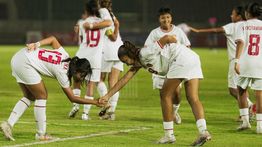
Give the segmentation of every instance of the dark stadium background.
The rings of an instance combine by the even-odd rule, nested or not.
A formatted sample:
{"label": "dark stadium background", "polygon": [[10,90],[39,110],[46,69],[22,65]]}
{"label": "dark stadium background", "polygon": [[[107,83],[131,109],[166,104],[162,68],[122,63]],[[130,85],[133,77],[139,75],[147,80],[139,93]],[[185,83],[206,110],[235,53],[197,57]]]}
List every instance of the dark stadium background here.
{"label": "dark stadium background", "polygon": [[[78,44],[73,39],[73,26],[80,17],[82,12],[83,12],[85,0],[0,0],[0,44],[23,44],[27,41],[32,41],[39,37],[28,34],[28,32],[39,33],[44,37],[52,34],[58,37],[61,42],[65,45],[74,45]],[[184,22],[196,27],[210,27],[208,20],[211,17],[217,17],[217,27],[231,22],[230,16],[232,8],[237,5],[246,3],[251,1],[245,0],[113,0],[113,10],[120,22],[120,29],[123,40],[129,40],[133,41],[137,44],[142,45],[150,31],[158,26],[157,12],[160,7],[167,6],[171,8],[174,14],[174,24],[178,24]],[[207,34],[201,34],[190,33],[189,37],[193,46],[203,47],[207,47]],[[226,47],[226,40],[223,34],[218,34],[217,47]]]}

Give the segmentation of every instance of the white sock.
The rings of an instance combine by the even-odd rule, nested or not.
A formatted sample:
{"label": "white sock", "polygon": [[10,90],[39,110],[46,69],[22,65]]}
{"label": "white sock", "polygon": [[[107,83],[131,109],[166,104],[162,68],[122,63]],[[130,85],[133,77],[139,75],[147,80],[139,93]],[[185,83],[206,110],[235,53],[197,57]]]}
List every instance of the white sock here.
{"label": "white sock", "polygon": [[97,89],[100,96],[101,97],[105,95],[105,93],[106,95],[108,91],[107,90],[106,84],[104,82],[100,81],[97,85]]}
{"label": "white sock", "polygon": [[116,109],[119,97],[119,92],[116,92],[110,99],[109,101],[110,105],[110,107],[108,111],[109,112],[115,112],[115,108]]}
{"label": "white sock", "polygon": [[256,114],[257,126],[257,130],[260,129],[258,130],[262,130],[262,113],[257,114],[259,113]]}
{"label": "white sock", "polygon": [[204,134],[207,130],[206,121],[205,119],[198,119],[196,122],[197,127],[200,134]]}
{"label": "white sock", "polygon": [[[81,95],[81,90],[79,89],[73,89],[73,93],[75,97],[76,96],[80,97]],[[79,104],[77,103],[73,103],[74,108],[75,107],[78,107],[79,109]]]}
{"label": "white sock", "polygon": [[17,102],[10,115],[8,121],[9,124],[13,127],[14,125],[19,119],[25,111],[26,110],[28,109],[31,104],[31,101],[28,99],[24,97],[22,98]]}
{"label": "white sock", "polygon": [[239,109],[240,115],[244,125],[249,123],[249,115],[248,108],[242,108],[244,109]]}
{"label": "white sock", "polygon": [[173,126],[173,121],[169,121],[171,122],[163,122],[164,132],[165,132],[165,136],[170,137],[174,135]]}
{"label": "white sock", "polygon": [[248,107],[252,106],[253,104],[249,98],[250,97],[247,97]]}
{"label": "white sock", "polygon": [[37,125],[37,133],[40,135],[44,135],[46,132],[46,100],[44,99],[40,99],[35,101],[34,112],[35,117]]}
{"label": "white sock", "polygon": [[[86,114],[88,114],[90,110],[92,105],[90,104],[84,104],[84,111],[82,111]],[[86,99],[90,99],[92,100],[95,98],[93,97],[87,96],[83,97]]]}
{"label": "white sock", "polygon": [[174,114],[178,112],[180,105],[181,104],[173,104],[173,108]]}

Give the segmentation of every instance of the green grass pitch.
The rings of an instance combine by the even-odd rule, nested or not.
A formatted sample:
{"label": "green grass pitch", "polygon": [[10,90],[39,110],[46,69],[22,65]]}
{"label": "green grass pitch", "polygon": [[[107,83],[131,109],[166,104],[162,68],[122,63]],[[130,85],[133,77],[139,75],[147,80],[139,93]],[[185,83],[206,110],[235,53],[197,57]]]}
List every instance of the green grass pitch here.
{"label": "green grass pitch", "polygon": [[[93,106],[90,113],[91,121],[82,121],[81,116],[82,106],[80,112],[75,119],[68,119],[67,115],[71,108],[71,103],[63,93],[56,80],[48,78],[43,78],[48,91],[47,114],[47,132],[52,135],[61,138],[71,138],[71,140],[65,140],[33,146],[86,146],[90,147],[95,146],[126,146],[130,147],[147,146],[162,146],[153,143],[163,135],[162,122],[159,94],[157,90],[152,90],[151,74],[141,69],[136,76],[121,92],[116,114],[116,121],[106,121],[100,120],[98,116],[99,108]],[[235,121],[239,113],[236,101],[229,94],[227,88],[227,74],[228,64],[227,53],[225,49],[220,49],[215,52],[205,49],[193,49],[201,56],[202,67],[205,79],[201,81],[200,90],[200,98],[204,106],[208,128],[213,137],[211,141],[205,144],[205,146],[216,147],[225,146],[231,147],[248,146],[262,146],[261,139],[262,136],[255,133],[256,123],[252,123],[252,129],[244,132],[237,132],[236,127],[240,124]],[[11,75],[10,62],[11,58],[16,51],[24,46],[0,46],[0,120],[1,122],[7,119],[15,104],[22,96],[22,94],[15,80]],[[195,139],[198,133],[193,115],[183,92],[182,97],[182,103],[179,111],[182,117],[182,125],[175,125],[174,130],[177,140],[175,145],[164,145],[167,146],[189,146]],[[5,140],[4,137],[0,137],[0,146],[10,146],[36,142],[34,136],[36,129],[32,104],[15,126],[13,130],[13,134],[16,141],[12,142]],[[135,129],[145,127],[149,129],[135,131],[114,133],[92,137],[92,134],[96,134],[100,132],[107,132],[131,129]],[[77,47],[68,46],[64,48],[72,55],[77,51]],[[91,137],[76,139],[77,136],[87,136],[91,134]],[[250,98],[254,101],[254,96],[251,90]]]}

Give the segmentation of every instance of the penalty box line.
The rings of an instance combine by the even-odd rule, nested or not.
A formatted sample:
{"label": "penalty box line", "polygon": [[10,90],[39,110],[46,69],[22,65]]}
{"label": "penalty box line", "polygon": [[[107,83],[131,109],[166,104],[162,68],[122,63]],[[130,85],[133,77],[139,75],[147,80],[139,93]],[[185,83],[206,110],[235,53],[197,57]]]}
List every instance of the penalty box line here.
{"label": "penalty box line", "polygon": [[134,128],[122,130],[116,131],[103,132],[90,134],[89,135],[79,136],[70,137],[62,138],[58,138],[53,140],[47,141],[41,141],[29,143],[17,144],[18,145],[2,146],[5,147],[22,147],[27,146],[38,145],[47,144],[55,142],[61,142],[66,141],[79,139],[83,139],[88,138],[101,136],[112,135],[120,133],[126,133],[136,131],[142,131],[150,129],[151,128],[145,127],[142,127],[138,128]]}

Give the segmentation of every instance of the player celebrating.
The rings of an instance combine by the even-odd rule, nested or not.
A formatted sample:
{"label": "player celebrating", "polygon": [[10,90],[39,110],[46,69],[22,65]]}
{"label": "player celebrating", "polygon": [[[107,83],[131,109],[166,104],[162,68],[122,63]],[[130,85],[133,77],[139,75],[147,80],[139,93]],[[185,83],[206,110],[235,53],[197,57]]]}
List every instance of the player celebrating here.
{"label": "player celebrating", "polygon": [[[146,40],[145,45],[146,46],[155,42],[165,35],[175,35],[178,42],[185,45],[185,46],[190,47],[191,44],[186,35],[181,29],[172,24],[172,13],[170,9],[168,8],[160,8],[158,12],[160,14],[158,14],[160,26],[157,28],[151,31],[149,35]],[[173,99],[173,104],[175,123],[177,124],[181,124],[181,118],[178,112],[179,106],[180,108],[181,95],[180,90],[181,92],[182,85],[182,83],[176,90],[174,95],[176,96]],[[153,89],[159,89],[160,94],[165,78],[165,76],[161,76],[159,75],[153,74],[152,78],[153,80]]]}
{"label": "player celebrating", "polygon": [[257,112],[256,116],[257,122],[257,127],[256,131],[258,134],[262,134],[262,56],[261,52],[262,42],[261,40],[262,36],[262,21],[257,18],[262,15],[262,10],[258,3],[249,3],[246,7],[245,16],[246,14],[247,21],[238,26],[237,27],[235,40],[237,44],[236,51],[236,55],[234,60],[236,73],[239,74],[238,83],[237,83],[239,94],[239,108],[241,118],[243,122],[238,128],[238,130],[244,130],[252,128],[249,122],[248,107],[246,96],[247,98],[247,89],[250,83],[251,90],[252,89],[255,91]]}
{"label": "player celebrating", "polygon": [[[71,79],[77,80],[83,82],[84,78],[90,76],[92,72],[89,61],[85,59],[79,59],[78,57],[70,58],[68,54],[56,39],[55,37],[50,37],[35,43],[27,44],[27,48],[23,48],[14,55],[11,62],[12,74],[16,79],[23,93],[23,97],[18,101],[13,109],[12,113],[10,114],[9,119],[1,124],[1,129],[7,139],[11,140],[15,140],[12,135],[12,128],[32,102],[35,101],[34,109],[34,113],[36,121],[37,128],[37,132],[34,138],[42,141],[54,139],[52,137],[46,134],[46,110],[47,92],[44,84],[41,78],[40,74],[46,76],[57,79],[68,99],[72,102],[84,104],[93,104],[98,106],[100,105],[97,100],[92,100],[82,99],[73,95],[73,93],[70,87]],[[38,48],[42,45],[49,45],[50,44],[54,50],[50,50],[43,48]]]}
{"label": "player celebrating", "polygon": [[[100,81],[101,69],[102,50],[104,38],[105,31],[102,29],[87,30],[86,27],[91,25],[90,24],[101,22],[102,20],[100,17],[99,8],[99,4],[97,0],[89,0],[86,5],[86,13],[88,17],[82,22],[79,25],[79,33],[83,38],[78,51],[77,50],[76,56],[80,58],[85,58],[89,60],[92,68],[92,74],[90,79],[85,79],[88,81],[87,85],[87,89],[85,97],[85,99],[93,99],[93,94],[94,88],[96,83]],[[91,107],[91,105],[84,105],[84,110],[82,116],[82,120],[88,120],[89,118],[88,114]],[[74,81],[74,94],[78,96],[82,95],[81,94],[80,88],[81,84],[79,81]],[[74,117],[76,113],[79,109],[79,105],[78,104],[74,104],[74,106],[69,114],[69,117]]]}
{"label": "player celebrating", "polygon": [[150,72],[155,74],[162,75],[166,75],[166,78],[163,87],[161,91],[161,103],[163,118],[163,124],[165,133],[164,137],[157,142],[161,144],[170,143],[174,143],[176,139],[173,132],[173,114],[172,99],[174,95],[176,89],[182,81],[184,81],[187,99],[191,107],[196,120],[196,123],[200,134],[196,141],[191,145],[196,146],[201,145],[212,138],[207,130],[203,107],[199,99],[198,95],[199,79],[203,78],[199,56],[190,49],[185,46],[174,42],[177,42],[176,38],[173,36],[166,35],[156,42],[150,45],[144,47],[140,49],[135,46],[129,42],[125,42],[119,49],[118,54],[120,60],[128,65],[132,65],[128,72],[124,75],[108,93],[99,100],[103,101],[107,101],[114,93],[118,91],[136,74],[139,69],[144,68]]}
{"label": "player celebrating", "polygon": [[[107,73],[108,75],[108,82],[109,88],[112,88],[117,82],[121,71],[123,71],[123,64],[119,59],[117,55],[118,49],[123,43],[121,39],[121,37],[119,33],[119,23],[112,11],[112,1],[110,0],[101,0],[100,2],[101,10],[100,8],[100,13],[103,19],[109,19],[114,22],[110,27],[104,28],[108,31],[106,31],[105,44],[103,48],[102,66],[101,69],[101,80],[98,85],[98,91],[100,91],[100,96],[106,95],[107,91],[107,90],[104,82],[106,78]],[[119,92],[117,92],[109,99],[110,107],[108,111],[105,115],[100,118],[110,120],[115,120],[115,112],[117,105],[119,97]],[[108,11],[109,13],[105,12]]]}
{"label": "player celebrating", "polygon": [[[235,33],[235,27],[240,24],[243,23],[244,23],[245,18],[244,14],[245,12],[244,7],[240,6],[236,6],[238,7],[233,8],[231,16],[232,23],[230,23],[221,27],[216,28],[202,29],[196,29],[192,27],[191,28],[192,31],[198,33],[225,33],[225,35],[227,38],[227,47],[229,63],[228,74],[228,87],[230,95],[233,96],[238,102],[238,95],[237,97],[238,92],[237,87],[237,80],[238,76],[234,69],[234,60],[236,52],[236,45],[234,41],[233,37]],[[253,104],[248,97],[248,95],[247,94],[248,107],[251,108]]]}

